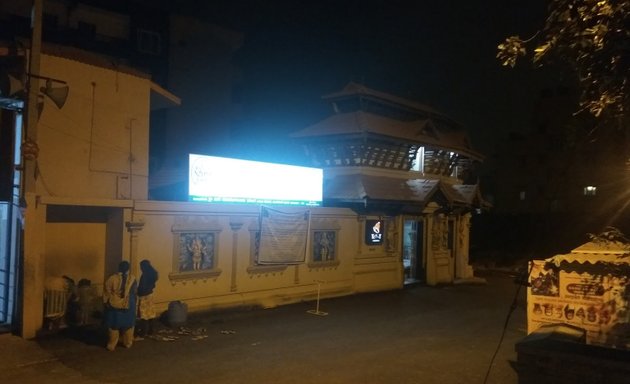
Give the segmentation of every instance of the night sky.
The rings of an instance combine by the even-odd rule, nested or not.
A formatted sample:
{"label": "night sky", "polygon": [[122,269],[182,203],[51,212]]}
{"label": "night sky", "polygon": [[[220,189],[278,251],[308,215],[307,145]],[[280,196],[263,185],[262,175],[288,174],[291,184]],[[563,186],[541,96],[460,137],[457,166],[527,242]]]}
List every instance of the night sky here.
{"label": "night sky", "polygon": [[320,100],[322,95],[339,90],[350,81],[361,82],[369,87],[422,102],[449,115],[466,127],[476,148],[487,155],[492,152],[497,138],[505,136],[508,131],[528,129],[534,102],[541,86],[539,73],[527,61],[515,69],[502,68],[495,57],[497,45],[510,35],[532,36],[544,22],[547,1],[543,0],[495,0],[473,1],[450,0],[410,1],[329,0],[311,1],[261,0],[229,1],[219,0],[191,6],[183,0],[176,3],[179,10],[200,15],[208,20],[244,33],[244,43],[236,58],[244,77],[242,99],[244,110],[243,123],[256,138],[274,136],[278,139],[328,116],[330,108]]}

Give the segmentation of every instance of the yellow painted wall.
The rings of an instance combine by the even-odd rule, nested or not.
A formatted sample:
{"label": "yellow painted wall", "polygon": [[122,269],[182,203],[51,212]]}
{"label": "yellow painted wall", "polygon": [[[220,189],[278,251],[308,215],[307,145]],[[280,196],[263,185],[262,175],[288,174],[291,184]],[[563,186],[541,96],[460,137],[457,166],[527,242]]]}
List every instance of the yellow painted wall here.
{"label": "yellow painted wall", "polygon": [[375,216],[363,217],[358,226],[354,241],[356,242],[357,254],[354,260],[354,266],[353,270],[355,287],[356,291],[361,292],[385,290],[400,288],[402,287],[403,272],[402,261],[402,218],[400,217],[385,219],[385,233],[387,241],[380,245],[367,245],[364,240],[365,220],[384,219],[383,217]]}
{"label": "yellow painted wall", "polygon": [[[112,199],[147,199],[148,171],[149,109],[150,83],[148,79],[118,71],[50,55],[42,55],[42,75],[67,82],[70,89],[64,106],[60,109],[47,97],[43,98],[44,104],[37,127],[38,145],[40,150],[38,162],[40,176],[37,181],[38,194],[62,197],[82,197]],[[53,87],[58,88],[63,84],[53,82]],[[41,86],[45,86],[45,80],[40,80]]]}
{"label": "yellow painted wall", "polygon": [[103,284],[105,276],[104,268],[105,262],[105,246],[106,224],[102,223],[46,223],[47,236],[46,249],[46,276],[51,277],[67,275],[77,283],[84,278],[91,280],[92,284],[99,287]]}
{"label": "yellow painted wall", "polygon": [[[76,280],[84,277],[96,281],[105,277],[121,258],[132,262],[132,270],[138,277],[140,260],[149,259],[160,275],[155,292],[158,311],[165,311],[171,301],[185,301],[191,312],[241,306],[258,306],[266,308],[303,301],[315,301],[319,282],[321,286],[321,298],[327,298],[363,292],[378,291],[403,288],[402,257],[402,230],[394,231],[387,239],[396,243],[379,246],[366,246],[364,240],[365,221],[373,218],[358,215],[349,209],[316,207],[311,209],[311,231],[329,228],[337,232],[336,261],[322,264],[312,263],[311,235],[307,244],[306,260],[295,265],[273,266],[257,266],[252,260],[252,235],[258,230],[259,206],[178,202],[135,201],[133,208],[112,209],[108,223],[47,223],[40,236],[46,239],[44,255],[47,277],[65,273]],[[180,232],[217,232],[216,270],[184,273],[178,271],[179,243]],[[387,218],[389,228],[400,229],[402,224],[402,217]],[[279,210],[287,212],[304,208],[286,207]],[[132,223],[137,230],[131,235],[128,230]]]}
{"label": "yellow painted wall", "polygon": [[[322,298],[350,294],[360,291],[400,288],[402,284],[399,254],[379,254],[361,266],[360,279],[356,276],[357,260],[361,261],[357,236],[362,229],[356,214],[350,210],[338,208],[311,208],[311,223],[317,222],[318,228],[329,226],[337,228],[337,264],[317,265],[311,262],[310,241],[307,247],[307,259],[304,263],[279,267],[263,267],[254,265],[251,261],[251,235],[257,228],[259,208],[254,206],[184,203],[137,202],[133,220],[145,223],[137,237],[138,245],[136,260],[149,259],[161,274],[156,289],[156,299],[160,308],[165,309],[170,301],[181,300],[187,302],[191,311],[241,305],[255,305],[270,307],[305,300],[315,300],[318,280],[322,282]],[[204,227],[219,231],[218,244],[217,267],[220,271],[217,276],[186,279],[177,279],[176,265],[173,261],[178,255],[174,245],[178,242],[173,230],[179,226],[192,229]]]}

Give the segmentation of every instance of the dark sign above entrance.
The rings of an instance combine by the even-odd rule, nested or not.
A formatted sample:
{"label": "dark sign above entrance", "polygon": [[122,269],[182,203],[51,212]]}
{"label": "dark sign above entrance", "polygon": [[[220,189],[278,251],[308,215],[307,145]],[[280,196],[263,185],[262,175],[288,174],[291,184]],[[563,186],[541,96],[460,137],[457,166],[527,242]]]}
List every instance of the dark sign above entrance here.
{"label": "dark sign above entrance", "polygon": [[380,245],[383,243],[384,235],[383,237],[384,229],[384,225],[382,220],[366,220],[365,233],[365,243],[368,245]]}

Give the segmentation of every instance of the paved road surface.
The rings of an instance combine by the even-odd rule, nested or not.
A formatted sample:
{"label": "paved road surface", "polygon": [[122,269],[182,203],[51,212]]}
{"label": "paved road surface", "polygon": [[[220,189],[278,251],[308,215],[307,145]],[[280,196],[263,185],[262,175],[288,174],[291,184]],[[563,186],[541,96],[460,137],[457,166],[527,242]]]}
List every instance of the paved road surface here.
{"label": "paved road surface", "polygon": [[[366,294],[323,300],[319,309],[329,313],[326,317],[306,313],[316,305],[310,302],[269,309],[257,309],[190,316],[183,333],[163,327],[160,340],[140,340],[130,349],[119,348],[113,352],[106,351],[95,333],[87,332],[77,335],[61,334],[40,339],[35,342],[19,341],[14,350],[25,355],[15,357],[20,361],[3,363],[0,383],[57,383],[80,384],[115,383],[151,384],[172,383],[261,383],[277,384],[394,383],[398,384],[483,383],[493,355],[500,347],[486,383],[517,384],[517,375],[511,365],[516,359],[514,344],[526,335],[525,291],[521,288],[517,308],[512,312],[502,343],[498,347],[505,321],[517,289],[510,276],[500,273],[483,275],[488,284],[454,285],[438,287],[416,286],[402,290]],[[0,339],[0,351],[5,352],[8,338],[3,335]]]}

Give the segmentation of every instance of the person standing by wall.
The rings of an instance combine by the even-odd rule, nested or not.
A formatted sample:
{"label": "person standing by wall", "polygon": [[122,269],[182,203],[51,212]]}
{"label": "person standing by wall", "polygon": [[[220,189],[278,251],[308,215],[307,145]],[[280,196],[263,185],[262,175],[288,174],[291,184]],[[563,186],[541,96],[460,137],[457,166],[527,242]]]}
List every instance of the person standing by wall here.
{"label": "person standing by wall", "polygon": [[103,295],[103,299],[105,308],[104,319],[104,324],[108,330],[108,341],[106,347],[108,350],[113,351],[117,345],[121,334],[122,334],[123,344],[126,348],[130,348],[133,343],[135,321],[136,319],[136,308],[137,282],[135,277],[129,273],[130,266],[128,261],[123,261],[119,263],[118,272],[110,276],[105,283]]}
{"label": "person standing by wall", "polygon": [[154,323],[157,316],[154,304],[153,293],[158,277],[158,271],[151,265],[150,260],[141,260],[140,267],[142,273],[139,281],[138,290],[138,320],[136,340],[142,340],[145,336],[154,334]]}

